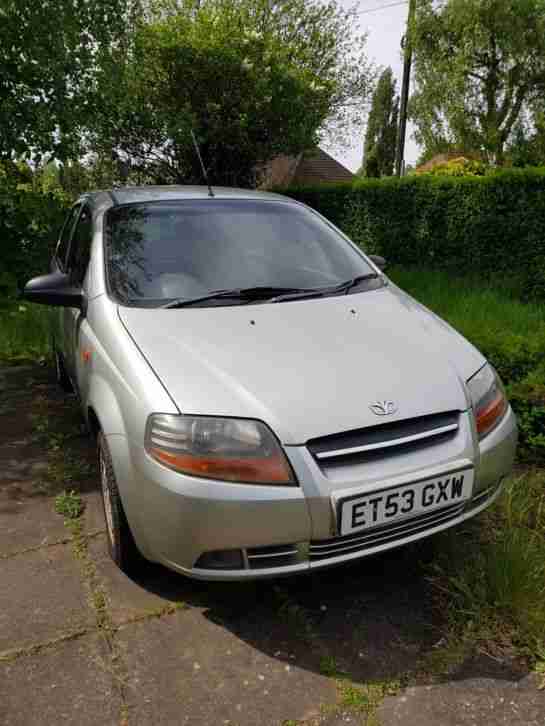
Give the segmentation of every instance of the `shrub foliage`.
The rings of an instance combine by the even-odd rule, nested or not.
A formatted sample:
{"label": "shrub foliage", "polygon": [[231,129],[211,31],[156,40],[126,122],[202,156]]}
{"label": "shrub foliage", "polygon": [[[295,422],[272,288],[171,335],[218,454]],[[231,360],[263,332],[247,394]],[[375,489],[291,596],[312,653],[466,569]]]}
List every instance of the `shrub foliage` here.
{"label": "shrub foliage", "polygon": [[61,225],[69,204],[68,198],[60,187],[49,184],[44,175],[35,173],[24,163],[2,162],[0,166],[0,236],[1,244],[0,267],[0,298],[14,297],[28,279],[34,275],[46,273],[49,260]]}
{"label": "shrub foliage", "polygon": [[285,193],[314,207],[343,230],[367,251],[382,254],[392,263],[404,265],[416,264],[463,273],[468,271],[479,274],[491,281],[515,275],[523,281],[525,297],[545,299],[545,169],[508,170],[480,177],[417,175],[402,179],[362,180],[355,183],[289,188]]}

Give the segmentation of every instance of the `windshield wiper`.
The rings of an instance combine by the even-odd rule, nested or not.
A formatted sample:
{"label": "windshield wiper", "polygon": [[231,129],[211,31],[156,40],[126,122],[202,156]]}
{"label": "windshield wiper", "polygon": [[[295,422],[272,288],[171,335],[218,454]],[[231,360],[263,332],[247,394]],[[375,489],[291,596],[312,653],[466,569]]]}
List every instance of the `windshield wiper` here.
{"label": "windshield wiper", "polygon": [[270,298],[269,302],[280,302],[301,299],[316,297],[324,297],[332,294],[347,293],[351,289],[366,280],[375,279],[380,276],[376,273],[368,273],[350,279],[334,286],[285,293]]}
{"label": "windshield wiper", "polygon": [[326,296],[332,294],[347,292],[353,287],[366,280],[377,278],[378,273],[367,273],[333,286],[305,289],[289,287],[260,286],[212,291],[205,295],[194,298],[177,298],[159,307],[167,309],[188,307],[209,301],[225,299],[231,299],[249,302],[262,299],[271,302],[279,302],[291,300]]}
{"label": "windshield wiper", "polygon": [[189,307],[204,302],[220,299],[230,299],[246,301],[250,301],[262,299],[268,299],[272,296],[276,296],[286,294],[296,294],[306,292],[300,288],[286,287],[260,286],[220,290],[212,291],[205,295],[194,298],[178,298],[160,306],[162,308],[178,308]]}

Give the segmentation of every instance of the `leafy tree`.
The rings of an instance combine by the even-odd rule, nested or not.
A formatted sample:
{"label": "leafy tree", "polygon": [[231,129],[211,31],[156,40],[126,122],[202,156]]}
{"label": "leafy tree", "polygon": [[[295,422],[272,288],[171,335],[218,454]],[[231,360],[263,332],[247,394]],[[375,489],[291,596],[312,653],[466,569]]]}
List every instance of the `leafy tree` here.
{"label": "leafy tree", "polygon": [[59,159],[77,153],[80,137],[92,119],[98,104],[97,76],[99,68],[108,61],[112,47],[122,45],[128,19],[136,0],[4,0],[0,0],[0,158],[17,158],[51,152]]}
{"label": "leafy tree", "polygon": [[50,253],[55,242],[54,230],[58,230],[63,220],[68,202],[68,198],[56,181],[55,166],[35,167],[21,161],[16,162],[5,160],[0,162],[0,238],[2,242],[2,253],[0,257],[0,297],[13,292],[22,286],[26,280],[34,274],[40,274],[46,269]]}
{"label": "leafy tree", "polygon": [[545,112],[541,104],[533,108],[531,113],[520,120],[515,127],[510,141],[506,150],[506,157],[510,164],[516,167],[545,166]]}
{"label": "leafy tree", "polygon": [[427,150],[443,150],[448,147],[463,151],[478,151],[499,165],[503,164],[506,144],[523,110],[545,92],[545,0],[449,0],[438,6],[431,0],[420,0],[414,29],[415,89],[411,102],[411,114],[416,126],[416,140]]}
{"label": "leafy tree", "polygon": [[396,82],[393,76],[392,70],[389,66],[381,75],[373,95],[371,108],[368,119],[364,145],[364,154],[362,168],[362,175],[368,177],[392,176],[395,158],[397,129],[399,108],[399,98],[396,94]]}
{"label": "leafy tree", "polygon": [[327,119],[344,128],[360,113],[372,75],[363,55],[364,38],[355,39],[350,30],[349,15],[339,10],[335,2],[323,4],[306,0],[210,0],[179,2],[155,2],[138,26],[129,52],[120,52],[109,83],[110,98],[103,108],[91,148],[114,152],[142,174],[162,182],[202,182],[202,175],[189,134],[194,129],[213,183],[248,185],[255,183],[256,169],[279,153],[297,153],[315,144]]}

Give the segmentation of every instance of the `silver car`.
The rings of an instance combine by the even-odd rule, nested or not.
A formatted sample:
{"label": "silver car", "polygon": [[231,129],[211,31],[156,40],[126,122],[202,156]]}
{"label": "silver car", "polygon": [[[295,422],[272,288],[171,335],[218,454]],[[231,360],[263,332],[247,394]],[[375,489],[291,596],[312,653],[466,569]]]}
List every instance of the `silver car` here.
{"label": "silver car", "polygon": [[69,212],[48,275],[31,280],[24,289],[27,300],[59,306],[54,325],[54,346],[59,382],[77,392],[87,422],[97,441],[104,508],[111,556],[122,569],[130,570],[141,555],[191,577],[214,580],[242,580],[308,572],[370,555],[425,537],[475,516],[497,498],[515,457],[517,426],[498,375],[482,355],[452,328],[393,284],[383,273],[384,259],[363,254],[345,235],[312,209],[280,195],[219,188],[211,195],[205,187],[146,187],[84,194]]}

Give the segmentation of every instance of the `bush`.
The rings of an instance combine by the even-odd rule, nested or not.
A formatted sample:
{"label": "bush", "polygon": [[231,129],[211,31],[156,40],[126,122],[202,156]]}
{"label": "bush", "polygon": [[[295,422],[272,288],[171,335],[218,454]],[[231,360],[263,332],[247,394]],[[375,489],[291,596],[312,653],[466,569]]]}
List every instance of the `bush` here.
{"label": "bush", "polygon": [[545,355],[542,355],[542,362],[538,367],[522,379],[508,387],[508,394],[512,405],[517,415],[519,427],[519,439],[522,450],[527,452],[534,458],[545,458],[545,365],[543,361]]}
{"label": "bush", "polygon": [[429,171],[419,172],[415,172],[422,174],[430,174],[436,176],[453,176],[457,177],[466,176],[483,176],[487,173],[489,169],[486,164],[481,161],[468,159],[463,157],[453,159],[437,164]]}
{"label": "bush", "polygon": [[42,176],[24,163],[1,162],[0,167],[0,237],[2,248],[0,259],[0,297],[14,297],[16,293],[31,276],[47,272],[48,262],[69,203],[68,199],[59,187],[48,189]]}
{"label": "bush", "polygon": [[524,298],[545,299],[545,169],[501,170],[487,176],[439,176],[427,174],[415,175],[401,179],[359,180],[354,183],[290,188],[282,193],[311,205],[338,226],[366,250],[386,257],[389,261],[406,266],[418,264],[460,273],[470,271],[490,280],[516,277],[521,281]]}

